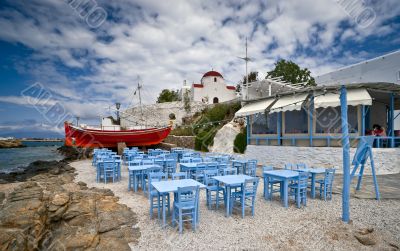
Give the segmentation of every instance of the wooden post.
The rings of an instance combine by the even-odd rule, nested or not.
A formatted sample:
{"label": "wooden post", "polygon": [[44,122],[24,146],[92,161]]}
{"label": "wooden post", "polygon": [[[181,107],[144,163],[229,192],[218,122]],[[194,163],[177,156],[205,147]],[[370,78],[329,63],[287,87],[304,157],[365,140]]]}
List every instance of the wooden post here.
{"label": "wooden post", "polygon": [[344,85],[342,85],[340,94],[341,110],[342,135],[343,159],[343,180],[342,203],[342,220],[347,223],[350,221],[350,190],[350,147],[348,127],[347,104],[347,93],[346,89]]}

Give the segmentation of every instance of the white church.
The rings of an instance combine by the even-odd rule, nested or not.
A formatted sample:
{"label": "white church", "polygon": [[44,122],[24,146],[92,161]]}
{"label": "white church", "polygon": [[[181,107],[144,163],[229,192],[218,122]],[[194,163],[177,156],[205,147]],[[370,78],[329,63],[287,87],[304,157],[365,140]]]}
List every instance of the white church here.
{"label": "white church", "polygon": [[218,72],[213,70],[204,74],[199,84],[194,83],[190,86],[184,85],[182,89],[182,96],[185,92],[189,92],[189,95],[192,101],[202,102],[207,104],[224,102],[232,100],[238,97],[237,95],[235,86],[231,86],[226,84],[224,79],[222,75]]}

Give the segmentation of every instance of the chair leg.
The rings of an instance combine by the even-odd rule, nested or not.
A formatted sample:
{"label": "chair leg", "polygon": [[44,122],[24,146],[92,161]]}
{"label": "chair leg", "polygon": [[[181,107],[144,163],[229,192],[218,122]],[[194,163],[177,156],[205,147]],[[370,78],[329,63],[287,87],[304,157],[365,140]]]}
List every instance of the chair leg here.
{"label": "chair leg", "polygon": [[179,209],[179,232],[181,235],[183,226],[181,225],[183,225],[182,216],[182,209]]}
{"label": "chair leg", "polygon": [[242,205],[242,218],[246,217],[245,216],[245,198],[243,195],[241,199]]}

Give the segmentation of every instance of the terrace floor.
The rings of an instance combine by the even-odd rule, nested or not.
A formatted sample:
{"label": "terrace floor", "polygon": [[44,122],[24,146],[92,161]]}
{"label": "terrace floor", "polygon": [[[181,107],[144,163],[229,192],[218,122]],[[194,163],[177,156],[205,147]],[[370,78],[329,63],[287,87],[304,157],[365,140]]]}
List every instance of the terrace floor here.
{"label": "terrace floor", "polygon": [[[368,199],[361,199],[360,193],[351,199],[351,224],[346,224],[341,221],[341,198],[340,194],[334,194],[332,200],[326,202],[319,199],[309,199],[305,208],[297,209],[292,199],[289,208],[285,209],[277,197],[272,201],[266,201],[262,196],[263,182],[261,182],[257,193],[255,214],[252,218],[249,212],[243,220],[238,213],[226,219],[223,207],[218,210],[208,210],[206,206],[205,191],[201,192],[200,203],[200,224],[194,233],[189,225],[185,226],[183,234],[179,236],[177,228],[168,227],[162,228],[156,216],[150,219],[148,198],[140,191],[136,193],[127,190],[127,172],[126,167],[122,166],[122,181],[115,183],[95,183],[95,170],[87,160],[70,163],[77,171],[76,181],[83,181],[90,187],[109,188],[120,198],[120,202],[131,208],[138,215],[138,223],[135,227],[140,228],[141,236],[137,245],[131,244],[131,250],[186,250],[190,249],[199,250],[225,250],[229,249],[238,250],[383,250],[390,250],[400,246],[400,220],[398,216],[400,209],[400,200],[386,199],[379,201]],[[395,178],[380,177],[381,192],[383,198],[389,198],[393,192],[392,187],[399,189]],[[372,246],[364,246],[354,236],[359,235],[359,231],[371,227],[374,231],[366,236],[376,243]],[[368,194],[368,176],[365,180],[363,191]],[[336,186],[340,187],[341,175],[336,175]]]}

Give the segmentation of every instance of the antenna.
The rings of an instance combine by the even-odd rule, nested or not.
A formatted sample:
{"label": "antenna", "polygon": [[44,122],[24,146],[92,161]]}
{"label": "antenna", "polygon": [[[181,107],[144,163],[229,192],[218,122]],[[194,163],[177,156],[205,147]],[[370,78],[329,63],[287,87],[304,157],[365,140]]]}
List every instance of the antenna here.
{"label": "antenna", "polygon": [[248,49],[247,38],[246,36],[245,49],[245,57],[237,57],[245,61],[245,68],[246,76],[245,74],[246,80],[246,95],[245,99],[249,98],[248,97],[248,85],[249,87],[248,78],[248,62],[254,61],[252,59],[248,57]]}

